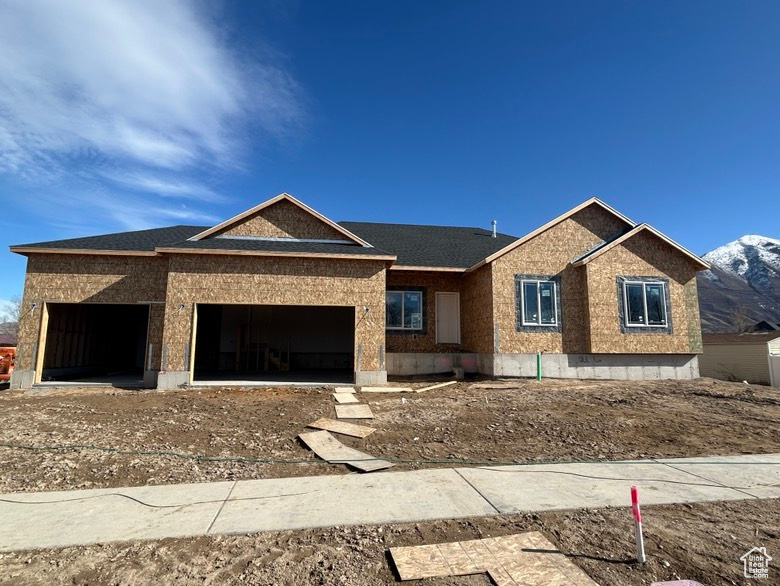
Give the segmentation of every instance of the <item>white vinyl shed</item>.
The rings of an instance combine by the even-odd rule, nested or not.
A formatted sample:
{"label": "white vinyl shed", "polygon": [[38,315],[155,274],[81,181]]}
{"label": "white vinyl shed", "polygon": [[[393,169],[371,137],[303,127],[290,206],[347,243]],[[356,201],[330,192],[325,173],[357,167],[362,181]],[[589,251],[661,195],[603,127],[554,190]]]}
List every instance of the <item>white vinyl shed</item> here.
{"label": "white vinyl shed", "polygon": [[703,334],[703,353],[699,358],[700,375],[724,380],[737,381],[747,381],[747,383],[780,386],[780,332],[762,332],[758,333],[730,334]]}

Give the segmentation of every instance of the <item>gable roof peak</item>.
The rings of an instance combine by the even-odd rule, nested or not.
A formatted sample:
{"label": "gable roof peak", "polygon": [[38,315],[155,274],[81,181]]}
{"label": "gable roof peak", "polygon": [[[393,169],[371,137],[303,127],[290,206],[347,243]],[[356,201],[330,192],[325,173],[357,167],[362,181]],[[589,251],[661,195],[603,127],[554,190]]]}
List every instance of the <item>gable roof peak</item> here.
{"label": "gable roof peak", "polygon": [[647,223],[641,223],[613,240],[606,242],[571,263],[575,266],[580,266],[586,264],[643,231],[649,232],[671,247],[677,250],[701,268],[697,270],[709,269],[710,265],[704,260],[662,233]]}
{"label": "gable roof peak", "polygon": [[473,271],[484,265],[489,263],[520,246],[535,237],[569,218],[578,212],[592,205],[597,205],[617,218],[627,224],[628,228],[634,228],[637,224],[630,219],[595,196],[592,196],[583,202],[560,215],[505,247],[477,263],[468,269],[468,271]]}
{"label": "gable roof peak", "polygon": [[286,192],[282,192],[277,195],[254,206],[222,222],[203,231],[188,239],[191,241],[198,241],[230,228],[238,224],[263,210],[283,201],[289,202],[341,234],[354,243],[366,247],[371,247],[372,245],[302,202]]}

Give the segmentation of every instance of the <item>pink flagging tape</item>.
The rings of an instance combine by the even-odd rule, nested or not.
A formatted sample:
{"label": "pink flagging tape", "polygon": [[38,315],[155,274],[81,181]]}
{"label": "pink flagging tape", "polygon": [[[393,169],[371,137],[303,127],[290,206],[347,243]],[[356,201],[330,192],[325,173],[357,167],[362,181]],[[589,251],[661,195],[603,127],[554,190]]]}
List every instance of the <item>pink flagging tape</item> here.
{"label": "pink flagging tape", "polygon": [[634,517],[637,522],[641,522],[641,513],[639,503],[638,494],[638,490],[636,486],[631,486],[631,492],[632,512]]}

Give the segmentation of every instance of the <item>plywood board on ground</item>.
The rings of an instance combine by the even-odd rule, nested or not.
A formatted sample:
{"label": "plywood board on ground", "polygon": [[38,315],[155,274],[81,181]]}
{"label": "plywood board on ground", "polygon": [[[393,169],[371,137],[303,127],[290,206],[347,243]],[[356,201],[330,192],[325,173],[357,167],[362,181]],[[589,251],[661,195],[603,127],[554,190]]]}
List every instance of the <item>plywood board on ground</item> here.
{"label": "plywood board on ground", "polygon": [[374,428],[326,418],[322,418],[306,426],[312,428],[321,429],[333,432],[360,438],[364,438],[377,430]]}
{"label": "plywood board on ground", "polygon": [[434,545],[392,548],[390,552],[401,580],[467,575],[487,572],[493,581],[500,586],[522,585],[527,586],[597,586],[597,584],[540,533],[532,532],[501,537]]}
{"label": "plywood board on ground", "polygon": [[389,386],[385,387],[361,387],[360,391],[366,393],[394,393],[409,392],[413,392],[413,388],[403,387],[396,387]]}
{"label": "plywood board on ground", "polygon": [[319,457],[331,463],[344,463],[362,471],[369,472],[392,467],[392,463],[376,458],[370,455],[345,445],[340,442],[327,431],[321,431],[300,433],[298,437]]}
{"label": "plywood board on ground", "polygon": [[418,389],[416,389],[416,392],[419,393],[424,392],[435,389],[452,385],[457,383],[459,381],[450,381],[446,382],[437,384],[431,386]]}
{"label": "plywood board on ground", "polygon": [[356,392],[354,387],[335,387],[333,392],[340,393],[354,393]]}
{"label": "plywood board on ground", "polygon": [[340,404],[348,404],[359,403],[359,401],[354,394],[348,393],[333,393],[333,396],[336,402]]}
{"label": "plywood board on ground", "polygon": [[364,404],[357,405],[335,405],[336,414],[339,419],[356,419],[373,418],[374,416],[369,406]]}

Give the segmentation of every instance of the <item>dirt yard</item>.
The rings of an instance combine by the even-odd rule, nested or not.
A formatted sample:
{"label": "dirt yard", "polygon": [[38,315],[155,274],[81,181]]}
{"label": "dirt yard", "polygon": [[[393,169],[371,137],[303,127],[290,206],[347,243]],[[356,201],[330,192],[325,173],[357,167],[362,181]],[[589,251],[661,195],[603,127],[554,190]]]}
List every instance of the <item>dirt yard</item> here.
{"label": "dirt yard", "polygon": [[[766,546],[773,557],[780,551],[780,500],[646,507],[645,511],[648,564],[632,565],[633,539],[630,512],[621,508],[395,525],[346,527],[234,537],[206,537],[13,553],[0,556],[0,584],[142,584],[154,582],[184,584],[330,584],[362,586],[397,583],[385,554],[388,547],[452,541],[538,529],[602,585],[648,584],[654,580],[695,579],[707,585],[746,584],[739,557],[754,546]],[[376,456],[400,460],[394,470],[477,462],[619,459],[780,452],[780,393],[770,388],[703,379],[694,381],[615,382],[579,381],[471,381],[419,394],[362,394],[377,417],[367,423],[379,430],[363,440],[339,436],[340,440]],[[0,447],[0,492],[85,488],[343,473],[347,468],[319,462],[295,437],[317,418],[335,416],[330,388],[195,389],[167,392],[67,388],[24,393],[0,392],[0,444],[41,448]],[[490,584],[486,576],[426,580],[419,584]],[[221,458],[215,461],[157,454],[167,452]],[[53,449],[66,444],[104,448]],[[239,461],[243,458],[278,460],[272,463]],[[780,568],[770,568],[770,580],[780,578]]]}
{"label": "dirt yard", "polygon": [[[633,529],[630,511],[621,508],[443,521],[414,524],[347,527],[288,532],[275,532],[244,536],[223,536],[113,544],[0,554],[0,585],[65,584],[83,585],[208,584],[373,586],[395,584],[415,586],[470,586],[491,584],[486,575],[481,575],[398,582],[386,553],[389,547],[437,543],[539,530],[602,586],[632,586],[662,580],[694,579],[708,586],[736,584],[750,586],[758,581],[743,578],[739,557],[755,546],[765,546],[773,556],[780,551],[780,500],[646,507],[643,513],[648,561],[641,566],[633,563]],[[770,580],[761,584],[778,584],[779,567],[770,566]]]}
{"label": "dirt yard", "polygon": [[[401,460],[393,470],[452,465],[458,461],[483,462],[600,460],[780,452],[780,393],[767,387],[700,379],[695,381],[616,382],[581,381],[496,381],[464,382],[424,393],[358,394],[375,413],[375,419],[365,422],[378,430],[363,440],[339,435],[339,440],[378,457]],[[0,492],[106,487],[344,473],[346,467],[319,462],[295,437],[319,417],[335,417],[331,388],[197,389],[166,392],[65,388],[26,393],[0,392],[0,444],[43,448],[68,445],[95,446],[120,452],[91,449],[29,450],[0,446]],[[169,452],[224,458],[213,462],[139,452]],[[291,463],[249,463],[239,458],[285,460]]]}

